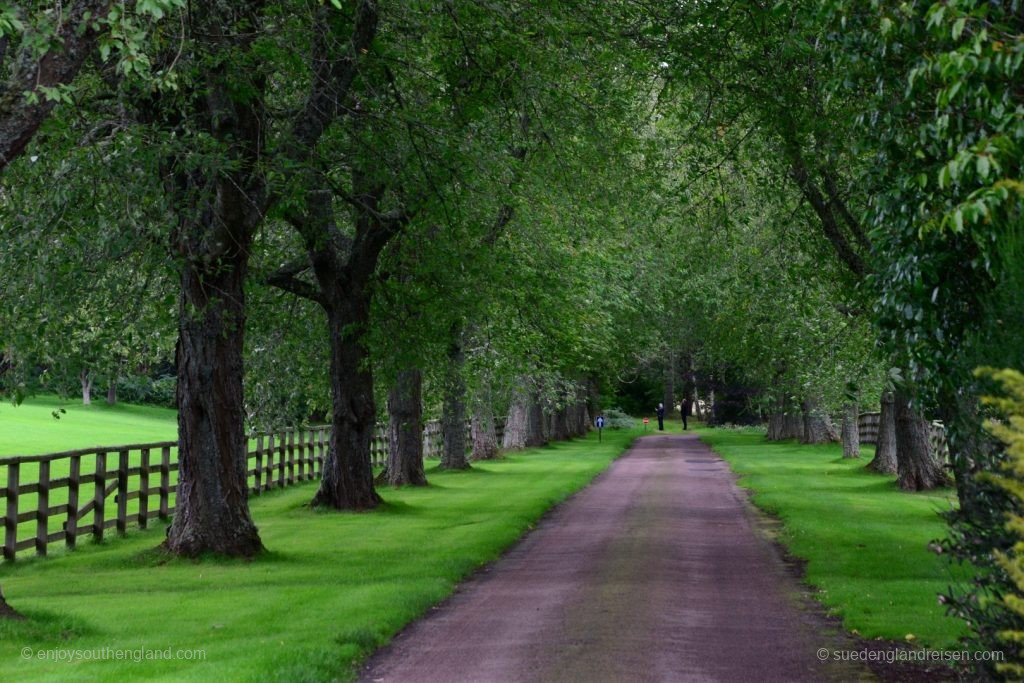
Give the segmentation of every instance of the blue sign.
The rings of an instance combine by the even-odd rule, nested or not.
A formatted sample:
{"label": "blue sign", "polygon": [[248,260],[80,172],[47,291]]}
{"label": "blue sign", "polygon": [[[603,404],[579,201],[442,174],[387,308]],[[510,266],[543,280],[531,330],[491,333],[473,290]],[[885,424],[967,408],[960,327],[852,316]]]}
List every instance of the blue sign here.
{"label": "blue sign", "polygon": [[597,428],[601,429],[603,428],[605,423],[605,418],[602,416],[600,416],[596,418],[596,424]]}

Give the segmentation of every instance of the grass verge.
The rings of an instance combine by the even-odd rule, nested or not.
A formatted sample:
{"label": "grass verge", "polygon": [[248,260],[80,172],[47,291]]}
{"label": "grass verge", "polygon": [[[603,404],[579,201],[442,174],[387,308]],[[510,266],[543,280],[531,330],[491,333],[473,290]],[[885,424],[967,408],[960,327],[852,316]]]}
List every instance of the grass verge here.
{"label": "grass verge", "polygon": [[[317,513],[307,507],[314,485],[301,485],[263,495],[252,500],[252,510],[268,552],[251,563],[212,558],[195,561],[169,559],[153,550],[164,534],[161,527],[97,545],[89,544],[58,557],[0,565],[0,581],[11,604],[30,617],[26,622],[0,623],[0,681],[144,679],[183,680],[327,680],[352,678],[355,665],[409,622],[451,593],[457,582],[496,558],[553,506],[587,484],[630,444],[638,431],[606,432],[600,445],[596,436],[516,453],[503,460],[476,464],[470,472],[448,473],[428,469],[429,488],[381,491],[387,503],[379,510],[368,514]],[[124,650],[143,661],[77,658],[73,663],[38,657],[47,650],[76,650],[94,657],[105,648]],[[204,650],[203,661],[145,659],[146,651],[161,651]]]}
{"label": "grass verge", "polygon": [[916,643],[933,648],[953,648],[966,629],[963,622],[945,615],[945,608],[938,603],[938,594],[967,577],[967,569],[953,566],[928,549],[929,542],[946,535],[946,524],[939,514],[955,505],[955,495],[948,490],[906,494],[895,487],[894,477],[872,473],[863,468],[874,454],[870,446],[863,448],[860,460],[843,459],[840,445],[805,446],[792,442],[765,442],[763,430],[701,429],[700,437],[727,460],[731,468],[740,476],[739,485],[752,491],[755,505],[782,521],[780,540],[793,555],[806,561],[806,581],[817,589],[816,598],[843,621],[844,626],[867,638],[905,639],[909,634]]}

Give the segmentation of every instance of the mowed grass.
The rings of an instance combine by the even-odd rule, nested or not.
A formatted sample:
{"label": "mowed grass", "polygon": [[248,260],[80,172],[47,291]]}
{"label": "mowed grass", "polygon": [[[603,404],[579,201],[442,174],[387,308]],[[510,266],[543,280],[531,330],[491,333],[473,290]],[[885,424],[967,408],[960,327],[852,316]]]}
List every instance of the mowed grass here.
{"label": "mowed grass", "polygon": [[[307,505],[316,484],[300,485],[255,497],[250,504],[268,552],[254,561],[169,559],[154,549],[165,535],[162,525],[97,545],[86,542],[78,550],[48,559],[30,559],[0,566],[0,583],[12,604],[31,618],[25,623],[0,623],[0,680],[123,680],[140,678],[174,680],[324,680],[352,678],[355,664],[448,594],[458,581],[497,556],[533,525],[545,511],[585,485],[627,447],[638,431],[605,431],[603,443],[597,444],[597,435],[512,454],[504,460],[476,464],[466,473],[444,473],[428,468],[429,488],[381,490],[387,504],[375,512],[360,514],[312,511]],[[95,651],[104,648],[164,650],[205,649],[205,661],[57,661],[22,657],[23,647],[37,651],[57,648]]]}
{"label": "mowed grass", "polygon": [[[120,404],[109,406],[101,399],[89,406],[83,406],[80,401],[71,400],[65,401],[55,396],[32,397],[18,406],[0,402],[0,456],[33,455],[89,448],[93,446],[106,446],[175,440],[177,436],[177,419],[175,410],[161,407]],[[61,409],[66,410],[56,419],[52,413]]]}
{"label": "mowed grass", "polygon": [[[31,397],[20,405],[0,404],[0,461],[4,456],[37,455],[90,448],[172,441],[177,440],[177,413],[174,409],[126,404],[107,405],[102,398],[87,407],[78,400],[63,400],[56,396]],[[20,465],[19,480],[22,485],[39,482],[38,465],[33,462]],[[51,462],[50,480],[68,477],[71,460],[64,458]],[[49,506],[58,506],[67,503],[68,489],[63,487],[50,491]],[[23,494],[19,500],[19,511],[23,512],[36,509],[37,494]],[[37,523],[30,521],[18,525],[18,540],[34,537]],[[96,470],[95,455],[81,457],[81,474],[93,474]],[[60,531],[66,516],[56,514],[48,521],[48,532]],[[115,451],[107,454],[106,468],[108,472],[117,472],[119,454]],[[92,499],[94,484],[85,484],[80,491],[80,505]],[[8,469],[0,463],[0,488],[7,485]],[[129,466],[139,466],[141,456],[137,450],[130,453]],[[139,502],[131,500],[128,505],[128,514],[137,514]],[[92,524],[92,512],[77,520],[80,525]],[[107,519],[114,517],[114,501],[109,498]],[[160,462],[161,452],[153,451],[150,462],[154,465]],[[159,474],[153,473],[149,485],[158,486]],[[138,475],[131,477],[132,489],[139,488]],[[176,484],[177,472],[171,472],[171,485]],[[172,461],[176,459],[176,449],[171,450]],[[108,475],[108,481],[112,481],[117,475]],[[0,503],[6,504],[6,499],[0,496]],[[157,502],[150,504],[154,510]]]}
{"label": "mowed grass", "polygon": [[964,622],[945,615],[945,608],[938,603],[938,595],[967,576],[969,569],[956,567],[928,549],[929,542],[946,536],[947,527],[940,514],[955,505],[955,494],[950,490],[910,493],[897,490],[894,477],[870,473],[863,468],[874,454],[871,446],[863,447],[860,460],[843,460],[840,445],[805,446],[792,442],[774,443],[765,441],[763,430],[706,430],[701,430],[701,438],[725,458],[740,478],[739,485],[752,490],[754,504],[781,520],[783,528],[780,539],[793,555],[806,560],[806,581],[819,590],[816,597],[842,620],[847,629],[855,629],[864,637],[902,640],[911,633],[918,644],[933,648],[953,648],[966,630]]}

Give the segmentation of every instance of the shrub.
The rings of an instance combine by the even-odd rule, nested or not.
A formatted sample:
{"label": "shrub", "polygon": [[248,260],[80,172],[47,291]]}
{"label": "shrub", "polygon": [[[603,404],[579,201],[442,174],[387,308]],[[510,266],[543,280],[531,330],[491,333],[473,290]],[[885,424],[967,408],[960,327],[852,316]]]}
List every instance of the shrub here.
{"label": "shrub", "polygon": [[1001,474],[986,473],[981,476],[1002,489],[1014,503],[1013,508],[1006,516],[1005,529],[1013,535],[1015,542],[1009,549],[994,551],[996,563],[1005,571],[1008,582],[1007,590],[997,598],[1009,619],[1004,618],[996,636],[1003,646],[1005,661],[995,664],[999,672],[1015,680],[1024,678],[1024,650],[1020,647],[1024,640],[1024,374],[1014,370],[994,370],[984,367],[977,374],[990,377],[1000,384],[1005,395],[984,397],[983,402],[997,410],[1005,419],[986,421],[986,429],[1006,445],[1005,460],[1001,468]]}
{"label": "shrub", "polygon": [[172,376],[164,376],[154,379],[147,376],[134,375],[120,379],[118,386],[118,396],[119,400],[130,403],[156,405],[166,407],[176,407],[176,378]]}
{"label": "shrub", "polygon": [[605,422],[606,427],[612,429],[629,429],[635,427],[636,423],[634,419],[618,408],[610,408],[604,412]]}

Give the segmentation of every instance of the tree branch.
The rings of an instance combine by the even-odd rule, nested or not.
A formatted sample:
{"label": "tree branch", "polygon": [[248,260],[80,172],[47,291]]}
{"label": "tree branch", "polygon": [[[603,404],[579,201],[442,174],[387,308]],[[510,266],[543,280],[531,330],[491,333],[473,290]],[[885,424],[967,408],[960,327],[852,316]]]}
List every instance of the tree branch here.
{"label": "tree branch", "polygon": [[[59,46],[45,53],[37,60],[31,57],[27,49],[23,49],[17,59],[11,76],[0,91],[0,172],[13,160],[22,154],[33,136],[57,103],[44,97],[38,90],[41,86],[52,87],[70,83],[79,72],[87,56],[96,43],[99,33],[89,26],[81,31],[87,13],[93,17],[105,16],[110,4],[109,0],[79,0],[66,9],[66,18],[58,28],[54,44]],[[24,96],[25,92],[35,93],[37,98],[34,103]],[[3,52],[9,47],[5,38]]]}
{"label": "tree branch", "polygon": [[307,259],[301,259],[285,266],[268,276],[265,281],[269,285],[291,293],[299,297],[310,300],[323,305],[323,297],[320,289],[311,283],[297,278],[298,274],[311,268]]}

